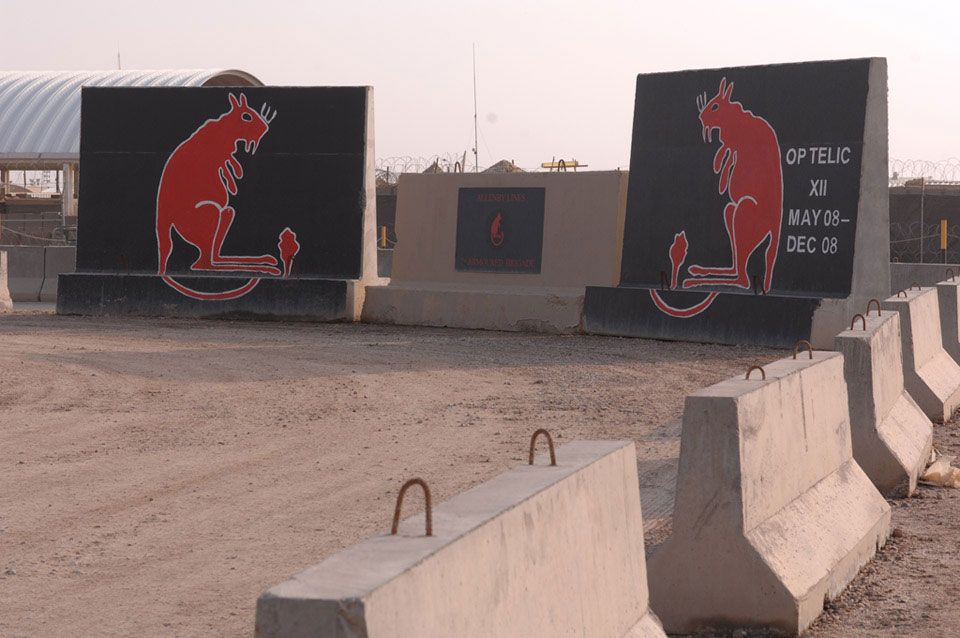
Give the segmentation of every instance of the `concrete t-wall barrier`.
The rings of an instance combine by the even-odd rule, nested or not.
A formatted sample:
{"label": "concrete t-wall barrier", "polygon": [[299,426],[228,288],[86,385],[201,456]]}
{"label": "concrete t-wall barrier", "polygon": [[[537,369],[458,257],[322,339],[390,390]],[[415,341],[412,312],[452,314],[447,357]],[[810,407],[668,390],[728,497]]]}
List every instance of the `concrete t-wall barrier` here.
{"label": "concrete t-wall barrier", "polygon": [[952,357],[954,361],[960,364],[960,312],[960,302],[960,279],[956,278],[960,270],[953,269],[948,280],[936,283],[941,329],[941,337],[944,350]]}
{"label": "concrete t-wall barrier", "polygon": [[76,262],[76,247],[70,246],[51,246],[44,249],[44,262],[43,281],[39,293],[39,301],[44,302],[56,302],[59,275],[75,272]]}
{"label": "concrete t-wall barrier", "polygon": [[649,560],[651,606],[671,634],[751,626],[796,637],[821,613],[825,600],[836,597],[884,542],[889,532],[890,508],[852,456],[846,388],[843,375],[843,356],[833,352],[815,352],[812,360],[802,351],[797,359],[786,358],[765,366],[765,381],[757,370],[751,379],[731,378],[686,397],[672,534]]}
{"label": "concrete t-wall barrier", "polygon": [[847,384],[853,456],[881,493],[888,497],[906,497],[915,490],[919,475],[924,469],[932,447],[932,423],[904,388],[899,314],[893,311],[881,312],[877,303],[879,315],[868,316],[862,321],[857,317],[853,328],[836,335],[835,349],[843,354],[845,379]]}
{"label": "concrete t-wall barrier", "polygon": [[[586,285],[615,285],[619,279],[628,173],[619,171],[573,173],[435,174],[403,174],[398,185],[396,232],[398,239],[394,252],[390,286],[368,287],[362,320],[370,322],[489,329],[571,333],[579,330],[584,293]],[[468,188],[498,190],[543,189],[542,235],[531,235],[524,248],[541,257],[534,272],[486,271],[458,269],[457,259],[458,223],[469,221],[468,210],[460,211],[460,190]],[[486,247],[493,253],[504,251],[520,227],[504,208],[506,241],[501,248]],[[480,245],[490,241],[490,220],[469,237]]]}
{"label": "concrete t-wall barrier", "polygon": [[2,249],[8,253],[8,283],[10,296],[14,302],[56,301],[58,278],[60,274],[75,272],[76,256],[76,246],[7,246]]}
{"label": "concrete t-wall barrier", "polygon": [[898,311],[900,316],[904,382],[906,389],[928,417],[935,422],[946,422],[960,403],[960,367],[943,348],[937,288],[915,289],[901,292],[882,301],[883,309]]}
{"label": "concrete t-wall barrier", "polygon": [[8,253],[4,250],[0,250],[0,311],[6,311],[12,309],[12,301],[8,287]]}
{"label": "concrete t-wall barrier", "polygon": [[579,441],[557,448],[557,466],[552,468],[544,454],[534,466],[521,465],[442,504],[433,511],[433,537],[423,537],[424,515],[415,516],[401,525],[399,536],[378,535],[331,557],[262,594],[257,603],[256,634],[257,638],[303,638],[321,636],[340,638],[488,638],[576,636],[586,638],[642,638],[665,635],[655,616],[649,612],[641,508],[633,442]]}
{"label": "concrete t-wall barrier", "polygon": [[932,286],[948,278],[946,274],[948,269],[952,270],[956,275],[960,275],[960,265],[950,264],[890,263],[890,282],[889,295],[894,295],[900,290],[908,290],[914,283],[924,287]]}
{"label": "concrete t-wall barrier", "polygon": [[40,246],[5,247],[8,254],[8,283],[10,295],[14,301],[35,302],[40,301],[40,292],[44,278],[44,247]]}

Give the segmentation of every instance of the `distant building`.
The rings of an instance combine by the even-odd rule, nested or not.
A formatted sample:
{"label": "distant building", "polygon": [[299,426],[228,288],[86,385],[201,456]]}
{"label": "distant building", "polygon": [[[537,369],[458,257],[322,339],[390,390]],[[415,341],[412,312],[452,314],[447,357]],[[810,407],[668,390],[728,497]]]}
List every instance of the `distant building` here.
{"label": "distant building", "polygon": [[[153,70],[0,72],[0,244],[48,244],[53,241],[69,242],[74,239],[78,211],[77,190],[79,175],[80,115],[81,88],[85,86],[119,87],[263,86],[262,81],[242,70]],[[22,183],[17,188],[10,180],[10,171],[51,171],[55,176],[52,183],[47,178],[36,190],[45,192],[24,192]]]}

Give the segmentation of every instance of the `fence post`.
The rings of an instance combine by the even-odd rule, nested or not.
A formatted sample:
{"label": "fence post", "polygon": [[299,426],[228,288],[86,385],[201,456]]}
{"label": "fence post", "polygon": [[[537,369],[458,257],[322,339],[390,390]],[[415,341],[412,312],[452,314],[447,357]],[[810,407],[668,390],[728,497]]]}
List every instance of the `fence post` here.
{"label": "fence post", "polygon": [[920,178],[921,182],[920,214],[920,263],[925,263],[924,254],[924,242],[923,242],[925,230],[924,229],[924,207],[925,185],[925,176]]}

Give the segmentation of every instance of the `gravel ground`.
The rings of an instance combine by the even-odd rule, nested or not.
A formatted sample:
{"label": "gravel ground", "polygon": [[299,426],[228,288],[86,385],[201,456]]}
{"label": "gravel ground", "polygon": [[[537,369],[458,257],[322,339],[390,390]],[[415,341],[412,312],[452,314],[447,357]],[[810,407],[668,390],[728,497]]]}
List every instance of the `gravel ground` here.
{"label": "gravel ground", "polygon": [[[389,528],[396,491],[406,478],[422,476],[440,502],[521,462],[532,430],[547,426],[560,443],[573,439],[629,439],[636,440],[648,522],[662,520],[664,470],[676,462],[683,397],[690,392],[783,355],[770,349],[620,339],[372,326],[57,317],[43,314],[0,315],[0,636],[252,636],[255,599],[264,590],[343,548]],[[901,531],[812,632],[811,636],[957,636],[958,491],[923,489],[922,496],[894,509],[894,521]],[[957,450],[956,424],[937,429],[938,444]],[[419,499],[414,495],[404,513],[416,513]]]}

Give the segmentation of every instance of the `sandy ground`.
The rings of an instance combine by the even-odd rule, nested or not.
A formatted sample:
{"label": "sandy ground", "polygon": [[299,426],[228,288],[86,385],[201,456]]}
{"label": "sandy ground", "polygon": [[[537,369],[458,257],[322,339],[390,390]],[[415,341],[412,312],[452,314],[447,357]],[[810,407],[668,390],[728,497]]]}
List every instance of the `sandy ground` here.
{"label": "sandy ground", "polygon": [[[630,339],[548,336],[376,326],[69,318],[38,314],[0,315],[0,633],[1,637],[108,636],[252,636],[255,601],[260,592],[343,548],[389,528],[396,491],[405,478],[423,476],[439,502],[521,462],[532,430],[547,426],[560,442],[580,438],[636,440],[647,524],[653,536],[669,515],[669,470],[678,455],[679,418],[685,394],[783,355],[764,348],[683,344]],[[958,497],[912,499],[894,512],[902,533],[850,590],[874,593],[842,602],[814,630],[816,637],[905,635],[882,626],[904,617],[913,635],[943,637],[955,632],[924,633],[952,618],[957,598]],[[420,497],[411,498],[404,514],[416,513]],[[940,439],[958,430],[952,425],[937,430]]]}

